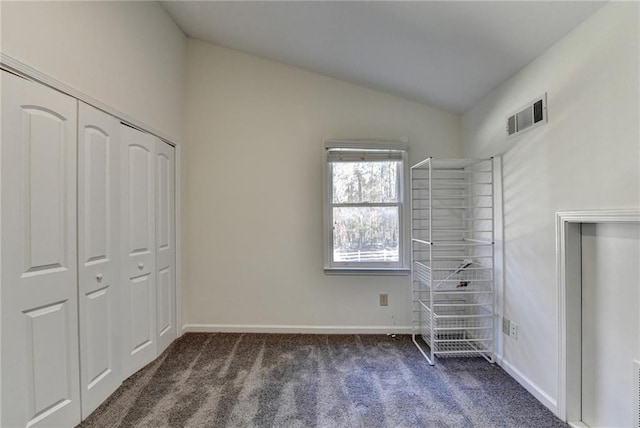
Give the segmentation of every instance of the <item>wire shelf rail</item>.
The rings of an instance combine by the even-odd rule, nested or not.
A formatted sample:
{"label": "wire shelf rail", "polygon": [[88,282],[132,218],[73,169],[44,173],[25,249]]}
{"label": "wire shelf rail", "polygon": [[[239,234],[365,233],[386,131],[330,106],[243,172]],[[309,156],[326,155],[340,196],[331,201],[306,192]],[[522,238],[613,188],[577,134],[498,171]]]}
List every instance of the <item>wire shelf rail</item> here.
{"label": "wire shelf rail", "polygon": [[412,339],[431,366],[435,364],[436,358],[455,357],[482,357],[494,363],[494,339],[495,309],[494,282],[494,214],[493,159],[439,159],[429,158],[411,167],[412,282],[413,318]]}

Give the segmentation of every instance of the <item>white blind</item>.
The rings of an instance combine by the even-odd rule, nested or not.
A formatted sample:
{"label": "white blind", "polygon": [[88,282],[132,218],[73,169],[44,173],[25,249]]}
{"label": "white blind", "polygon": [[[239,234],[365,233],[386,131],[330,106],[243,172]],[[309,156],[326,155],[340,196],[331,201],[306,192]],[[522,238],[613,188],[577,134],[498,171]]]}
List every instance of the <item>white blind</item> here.
{"label": "white blind", "polygon": [[379,149],[359,149],[337,148],[327,148],[327,161],[332,162],[356,162],[387,161],[402,161],[403,150]]}

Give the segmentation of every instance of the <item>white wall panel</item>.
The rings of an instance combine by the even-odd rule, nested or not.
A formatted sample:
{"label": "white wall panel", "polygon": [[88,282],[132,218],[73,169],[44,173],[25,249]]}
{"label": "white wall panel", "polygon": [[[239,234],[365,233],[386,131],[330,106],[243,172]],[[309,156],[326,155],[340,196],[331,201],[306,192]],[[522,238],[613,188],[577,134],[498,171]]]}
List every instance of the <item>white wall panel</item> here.
{"label": "white wall panel", "polygon": [[[640,135],[639,126],[640,44],[638,3],[614,3],[605,6],[517,74],[494,90],[462,116],[464,157],[484,157],[503,153],[504,256],[505,260],[504,315],[519,325],[518,341],[504,337],[504,360],[553,404],[558,396],[558,333],[559,329],[556,276],[555,213],[559,211],[637,208],[640,204]],[[506,115],[546,91],[548,104],[548,123],[517,138],[507,139],[505,129]]]}
{"label": "white wall panel", "polygon": [[182,131],[186,37],[157,2],[67,2],[63,1],[41,2],[17,2],[2,2],[0,33],[2,41],[2,52],[62,82],[163,132],[174,141],[180,141]]}
{"label": "white wall panel", "polygon": [[[187,287],[183,295],[186,322],[212,327],[241,326],[257,328],[263,326],[376,328],[383,331],[410,326],[409,276],[330,276],[324,274],[322,256],[322,157],[324,140],[334,138],[408,138],[410,147],[409,164],[428,156],[459,157],[459,116],[442,110],[232,50],[189,39],[188,51],[185,135],[188,147],[185,170],[187,206],[184,215]],[[379,307],[379,293],[389,294],[389,307]]]}

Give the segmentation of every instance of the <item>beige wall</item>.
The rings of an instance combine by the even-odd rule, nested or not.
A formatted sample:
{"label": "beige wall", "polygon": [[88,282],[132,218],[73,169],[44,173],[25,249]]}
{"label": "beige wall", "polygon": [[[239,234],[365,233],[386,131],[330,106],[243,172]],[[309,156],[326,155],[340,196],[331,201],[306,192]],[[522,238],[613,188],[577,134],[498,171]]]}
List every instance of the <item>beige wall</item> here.
{"label": "beige wall", "polygon": [[[640,204],[639,58],[639,3],[610,3],[509,80],[501,85],[463,115],[462,124],[464,155],[469,157],[488,156],[503,153],[504,246],[505,256],[504,314],[519,325],[518,341],[504,337],[503,359],[505,366],[542,399],[549,407],[554,408],[558,395],[558,322],[555,235],[555,215],[556,211],[631,208],[637,209]],[[544,92],[548,93],[548,124],[510,140],[505,137],[506,116]]]}
{"label": "beige wall", "polygon": [[1,21],[0,45],[2,52],[162,132],[174,141],[181,140],[183,116],[184,74],[186,37],[157,2],[14,2],[0,1]]}
{"label": "beige wall", "polygon": [[[394,325],[405,327],[410,324],[409,277],[369,276],[326,276],[323,271],[322,245],[322,165],[323,140],[330,138],[373,137],[395,139],[409,137],[411,164],[429,155],[445,157],[459,155],[459,116],[437,109],[246,54],[190,39],[188,45],[185,138],[189,150],[186,169],[187,207],[184,224],[187,258],[185,269],[188,284],[184,298],[186,323],[213,326],[258,326],[281,325],[291,328],[309,326],[389,328]],[[389,293],[389,307],[383,308],[378,305],[378,293]]]}

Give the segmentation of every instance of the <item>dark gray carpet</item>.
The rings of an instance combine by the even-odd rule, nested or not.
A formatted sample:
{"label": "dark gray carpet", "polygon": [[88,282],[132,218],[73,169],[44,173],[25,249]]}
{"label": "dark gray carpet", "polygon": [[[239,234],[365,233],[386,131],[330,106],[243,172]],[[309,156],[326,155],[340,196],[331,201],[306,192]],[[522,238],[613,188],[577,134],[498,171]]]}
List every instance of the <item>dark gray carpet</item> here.
{"label": "dark gray carpet", "polygon": [[410,336],[354,335],[193,334],[186,334],[172,345],[162,356],[130,378],[80,426],[87,427],[393,427],[567,427],[500,368],[480,358],[464,359],[439,359],[434,367],[429,366],[411,341]]}

